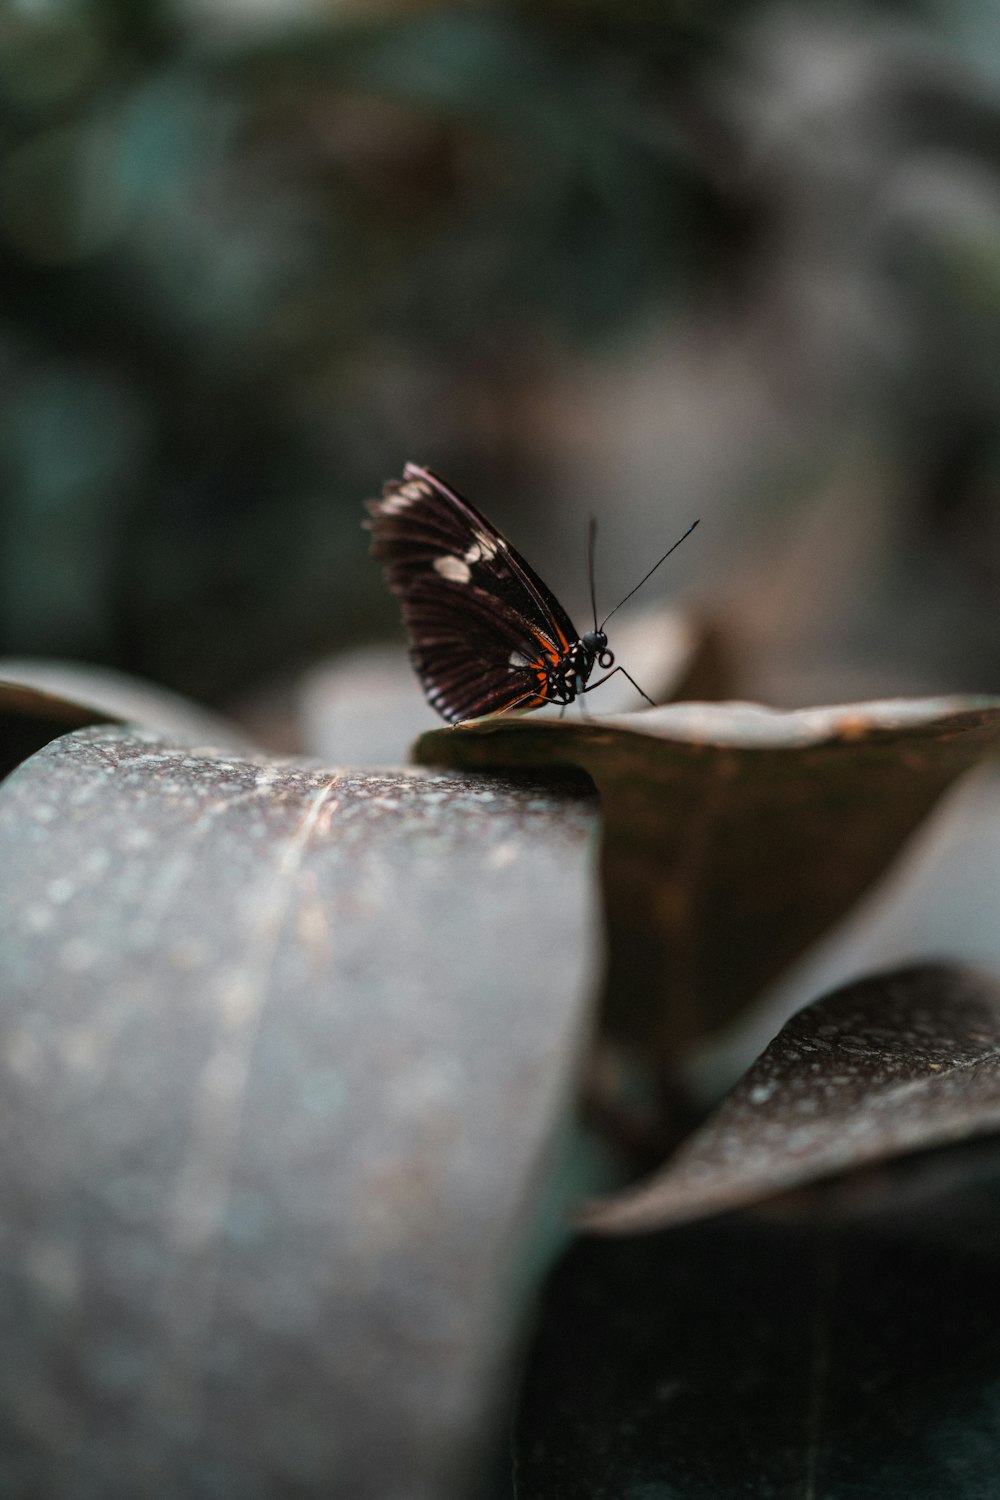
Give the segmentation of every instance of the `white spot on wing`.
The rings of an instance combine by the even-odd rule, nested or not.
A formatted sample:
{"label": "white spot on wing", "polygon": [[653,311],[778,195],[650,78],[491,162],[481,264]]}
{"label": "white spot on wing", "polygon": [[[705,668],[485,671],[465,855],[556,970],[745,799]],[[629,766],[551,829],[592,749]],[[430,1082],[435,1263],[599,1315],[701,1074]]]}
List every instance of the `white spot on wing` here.
{"label": "white spot on wing", "polygon": [[414,503],[427,498],[428,492],[427,486],[422,481],[411,481],[401,486],[382,499],[381,506],[382,513],[396,514],[406,510]]}
{"label": "white spot on wing", "polygon": [[442,577],[449,581],[461,584],[467,584],[471,578],[471,572],[468,564],[463,558],[450,555],[443,555],[434,559],[433,564],[434,569]]}
{"label": "white spot on wing", "polygon": [[[498,548],[505,545],[502,538],[495,538],[490,536],[482,530],[475,530],[475,542],[478,546],[482,558],[488,559],[495,556]],[[469,561],[478,560],[469,558]]]}

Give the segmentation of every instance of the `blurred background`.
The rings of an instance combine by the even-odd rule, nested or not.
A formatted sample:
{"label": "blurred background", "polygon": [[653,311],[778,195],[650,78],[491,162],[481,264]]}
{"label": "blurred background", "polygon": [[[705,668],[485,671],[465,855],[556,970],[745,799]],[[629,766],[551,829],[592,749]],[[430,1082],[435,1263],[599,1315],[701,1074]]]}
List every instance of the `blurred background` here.
{"label": "blurred background", "polygon": [[914,691],[1000,689],[1000,10],[982,0],[814,7],[739,0],[545,0],[452,4],[308,0],[6,0],[0,25],[0,652],[102,662],[239,711],[345,646],[401,639],[396,609],[367,554],[361,503],[412,458],[440,469],[509,533],[577,617],[587,614],[584,542],[587,513],[600,516],[599,591],[609,608],[697,514],[703,525],[648,587],[649,597],[680,597],[733,641],[741,694],[787,704]]}

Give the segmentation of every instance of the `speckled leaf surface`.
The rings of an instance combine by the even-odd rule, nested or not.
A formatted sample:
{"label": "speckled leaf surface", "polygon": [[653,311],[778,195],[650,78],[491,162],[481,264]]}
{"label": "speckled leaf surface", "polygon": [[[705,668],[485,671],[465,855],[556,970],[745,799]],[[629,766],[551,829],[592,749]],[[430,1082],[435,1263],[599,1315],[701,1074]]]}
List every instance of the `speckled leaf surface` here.
{"label": "speckled leaf surface", "polygon": [[23,761],[60,735],[81,727],[117,721],[117,715],[26,682],[0,679],[0,777],[5,776]]}
{"label": "speckled leaf surface", "polygon": [[38,659],[0,658],[0,777],[57,736],[86,725],[130,721],[164,733],[232,749],[248,749],[247,741],[232,724],[165,689],[103,667]]}
{"label": "speckled leaf surface", "polygon": [[787,1024],[705,1126],[692,1135],[661,1170],[640,1187],[590,1207],[583,1215],[584,1228],[621,1232],[649,1230],[735,1208],[818,1178],[870,1166],[904,1153],[937,1147],[1000,1130],[1000,981],[947,966],[922,966],[865,979],[809,1006]]}
{"label": "speckled leaf surface", "polygon": [[498,1380],[516,1333],[516,1285],[586,1030],[599,928],[593,909],[596,804],[586,785],[419,772],[340,774],[308,764],[220,758],[111,726],[69,734],[26,762],[0,786],[0,1197],[3,1207],[0,1493],[68,1497],[154,1494],[159,1497],[351,1496],[353,1500],[429,1500],[453,1493],[491,1431]]}
{"label": "speckled leaf surface", "polygon": [[994,699],[926,699],[781,712],[746,704],[679,704],[622,717],[581,723],[498,718],[424,735],[414,751],[421,763],[481,768],[577,766],[591,775],[601,794],[604,827],[603,890],[608,930],[609,962],[604,1021],[608,1033],[669,1060],[683,1043],[728,1021],[838,919],[877,878],[952,782],[1000,744],[1000,703]]}

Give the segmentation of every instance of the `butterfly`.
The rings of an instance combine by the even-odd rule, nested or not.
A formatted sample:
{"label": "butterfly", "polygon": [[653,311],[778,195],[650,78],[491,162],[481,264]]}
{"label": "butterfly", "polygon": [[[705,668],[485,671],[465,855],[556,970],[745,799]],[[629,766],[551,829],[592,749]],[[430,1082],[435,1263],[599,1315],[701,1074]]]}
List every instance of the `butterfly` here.
{"label": "butterfly", "polygon": [[[534,710],[546,704],[567,705],[620,671],[648,702],[652,702],[608,650],[608,639],[594,612],[594,628],[580,635],[559,601],[502,533],[456,490],[429,469],[408,462],[401,479],[386,482],[381,499],[367,502],[373,556],[383,563],[387,585],[399,600],[411,645],[411,659],[431,707],[452,723],[515,710]],[[594,525],[592,521],[589,551],[592,601]],[[637,589],[685,537],[681,537],[640,582]],[[607,674],[592,682],[595,666]]]}

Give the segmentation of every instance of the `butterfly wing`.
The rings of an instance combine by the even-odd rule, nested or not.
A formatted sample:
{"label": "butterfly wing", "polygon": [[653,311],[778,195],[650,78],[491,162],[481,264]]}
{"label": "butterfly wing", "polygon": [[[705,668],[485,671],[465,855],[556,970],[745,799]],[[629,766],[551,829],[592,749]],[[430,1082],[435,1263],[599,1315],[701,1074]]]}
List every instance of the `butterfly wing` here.
{"label": "butterfly wing", "polygon": [[412,659],[432,707],[452,722],[515,708],[535,708],[547,701],[547,674],[577,638],[574,626],[554,596],[502,534],[469,502],[429,470],[407,463],[403,479],[387,482],[382,499],[369,502],[372,554],[384,564],[387,583],[401,603],[404,622],[410,638]]}

